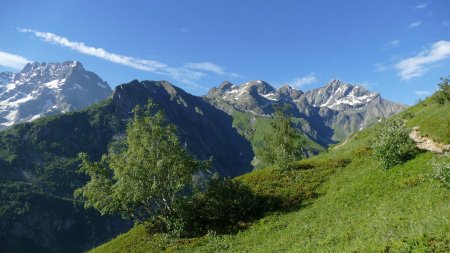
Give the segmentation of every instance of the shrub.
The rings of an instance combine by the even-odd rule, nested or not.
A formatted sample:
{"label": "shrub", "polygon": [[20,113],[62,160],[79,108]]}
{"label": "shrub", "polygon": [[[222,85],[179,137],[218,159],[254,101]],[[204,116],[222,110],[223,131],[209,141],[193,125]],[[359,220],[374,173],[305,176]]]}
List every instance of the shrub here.
{"label": "shrub", "polygon": [[432,162],[432,166],[435,172],[435,178],[439,180],[445,186],[450,189],[450,157],[447,153],[447,155],[442,157],[439,159],[434,159]]}
{"label": "shrub", "polygon": [[412,119],[415,115],[415,114],[409,111],[405,111],[402,115],[402,117],[401,115],[402,119],[407,120]]}
{"label": "shrub", "polygon": [[386,170],[396,165],[401,164],[415,157],[417,153],[417,149],[413,140],[409,136],[410,130],[404,126],[403,120],[395,119],[397,120],[388,120],[384,122],[382,127],[376,138],[372,144],[373,153],[373,157],[381,162],[381,167]]}
{"label": "shrub", "polygon": [[225,178],[221,178],[217,176],[213,176],[204,190],[196,192],[188,202],[180,202],[178,216],[180,221],[183,221],[181,231],[183,236],[193,236],[206,234],[207,232],[222,233],[227,233],[236,231],[245,226],[250,221],[259,217],[264,213],[264,209],[262,205],[262,201],[254,195],[250,188],[237,181],[232,180]]}
{"label": "shrub", "polygon": [[372,148],[368,146],[364,145],[356,148],[352,153],[354,156],[355,157],[363,157],[372,156],[373,152]]}
{"label": "shrub", "polygon": [[433,100],[439,104],[444,104],[448,102],[450,102],[450,87],[449,80],[450,82],[450,77],[446,77],[448,78],[441,78],[441,82],[442,83],[438,84],[439,88],[439,90],[432,96]]}

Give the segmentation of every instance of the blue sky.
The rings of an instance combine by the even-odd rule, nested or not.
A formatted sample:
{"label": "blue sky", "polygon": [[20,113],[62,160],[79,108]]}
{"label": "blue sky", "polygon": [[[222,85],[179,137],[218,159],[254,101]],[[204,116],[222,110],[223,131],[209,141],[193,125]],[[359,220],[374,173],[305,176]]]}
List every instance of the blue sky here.
{"label": "blue sky", "polygon": [[55,62],[70,60],[80,60],[86,69],[95,72],[113,87],[132,80],[166,80],[196,95],[202,95],[225,80],[238,84],[251,80],[263,79],[276,87],[288,83],[303,90],[308,90],[321,86],[335,78],[354,84],[362,84],[391,100],[411,104],[430,94],[436,89],[439,78],[450,74],[450,1],[444,0],[416,1],[339,1],[335,0],[273,1],[207,1],[170,0],[150,1],[85,1],[81,0],[45,1],[4,0],[0,4],[0,71],[16,71],[22,68],[26,61]]}

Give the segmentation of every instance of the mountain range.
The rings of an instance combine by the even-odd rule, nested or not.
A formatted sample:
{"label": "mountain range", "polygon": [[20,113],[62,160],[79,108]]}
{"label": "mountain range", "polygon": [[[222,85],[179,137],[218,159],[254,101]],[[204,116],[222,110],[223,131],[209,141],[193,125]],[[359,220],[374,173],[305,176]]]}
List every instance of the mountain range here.
{"label": "mountain range", "polygon": [[270,117],[273,112],[273,105],[287,104],[291,106],[290,114],[295,118],[306,119],[302,128],[303,132],[311,139],[324,146],[340,141],[346,138],[352,133],[371,125],[381,118],[385,118],[404,110],[406,106],[383,99],[379,93],[371,92],[361,86],[344,83],[338,80],[333,80],[323,87],[305,92],[286,85],[276,89],[262,80],[243,83],[238,86],[227,81],[209,91],[205,97],[210,103],[232,115],[236,110],[260,117]]}
{"label": "mountain range", "polygon": [[[6,243],[0,246],[0,251],[26,252],[32,250],[36,252],[81,252],[127,229],[127,223],[115,217],[101,217],[92,210],[85,210],[77,203],[73,206],[73,191],[85,183],[87,178],[76,172],[80,162],[77,156],[80,152],[87,152],[93,160],[97,160],[120,140],[124,138],[124,132],[132,110],[137,105],[143,105],[150,99],[164,111],[169,121],[176,125],[181,140],[188,150],[199,159],[213,158],[213,171],[232,178],[250,171],[259,164],[253,150],[263,144],[263,136],[271,132],[273,104],[289,104],[294,125],[303,133],[308,152],[312,154],[324,150],[328,145],[343,139],[351,133],[375,123],[379,118],[387,117],[402,110],[405,106],[382,99],[379,94],[371,92],[360,86],[355,86],[335,80],[321,88],[306,92],[287,86],[276,89],[263,81],[251,81],[238,86],[226,81],[202,97],[192,95],[165,81],[133,81],[129,83],[118,85],[112,93],[108,85],[92,72],[85,71],[80,63],[71,61],[60,64],[30,63],[19,73],[2,73],[3,81],[0,86],[2,104],[3,128],[8,128],[0,132],[0,239]],[[26,98],[31,94],[33,98]]]}

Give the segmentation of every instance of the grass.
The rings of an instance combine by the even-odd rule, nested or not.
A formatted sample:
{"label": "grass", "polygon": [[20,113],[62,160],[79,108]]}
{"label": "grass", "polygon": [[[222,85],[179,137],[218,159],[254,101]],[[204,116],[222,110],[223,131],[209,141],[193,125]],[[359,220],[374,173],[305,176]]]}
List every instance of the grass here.
{"label": "grass", "polygon": [[[429,152],[420,153],[416,158],[385,171],[380,169],[378,163],[371,158],[368,147],[379,127],[377,125],[351,135],[347,144],[309,159],[297,163],[291,171],[283,172],[269,168],[260,169],[235,179],[247,184],[256,194],[273,197],[283,202],[278,212],[274,212],[255,222],[247,229],[234,234],[208,234],[202,237],[187,239],[174,239],[160,234],[148,235],[143,227],[137,226],[125,234],[93,250],[92,252],[268,252],[450,252],[450,191],[444,187],[435,179],[431,163],[436,155]],[[442,128],[450,118],[450,105],[440,106],[430,103],[426,105],[418,105],[409,109],[412,115],[407,122],[408,126],[419,126],[423,132],[433,138],[444,141],[448,137]]]}
{"label": "grass", "polygon": [[406,122],[409,127],[419,126],[420,131],[422,135],[430,137],[436,141],[442,142],[445,144],[450,144],[450,102],[444,105],[440,105],[432,102],[430,98],[410,108],[411,109],[407,110],[415,116]]}

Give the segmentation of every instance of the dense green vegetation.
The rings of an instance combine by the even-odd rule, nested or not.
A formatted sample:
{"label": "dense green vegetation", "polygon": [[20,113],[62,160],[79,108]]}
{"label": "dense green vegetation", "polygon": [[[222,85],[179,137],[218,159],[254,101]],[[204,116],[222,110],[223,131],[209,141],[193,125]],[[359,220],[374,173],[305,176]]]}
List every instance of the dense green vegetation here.
{"label": "dense green vegetation", "polygon": [[[260,169],[235,179],[251,189],[255,196],[264,198],[271,211],[262,218],[247,225],[239,232],[228,234],[209,233],[204,236],[187,239],[178,239],[162,234],[149,234],[144,227],[138,226],[113,240],[93,250],[93,252],[158,252],[162,251],[199,252],[276,252],[280,251],[299,252],[450,252],[450,191],[437,179],[433,161],[442,159],[439,155],[428,152],[423,152],[403,163],[394,166],[388,170],[379,170],[380,162],[374,159],[371,146],[384,126],[379,124],[372,127],[353,134],[345,144],[337,145],[330,151],[299,162],[290,170],[278,170],[274,168]],[[447,136],[442,130],[448,127],[450,104],[439,104],[429,99],[411,108],[397,118],[407,118],[406,126],[418,126],[431,137],[444,141]],[[433,110],[438,110],[442,114],[436,114]],[[423,120],[433,121],[432,125]]]}

